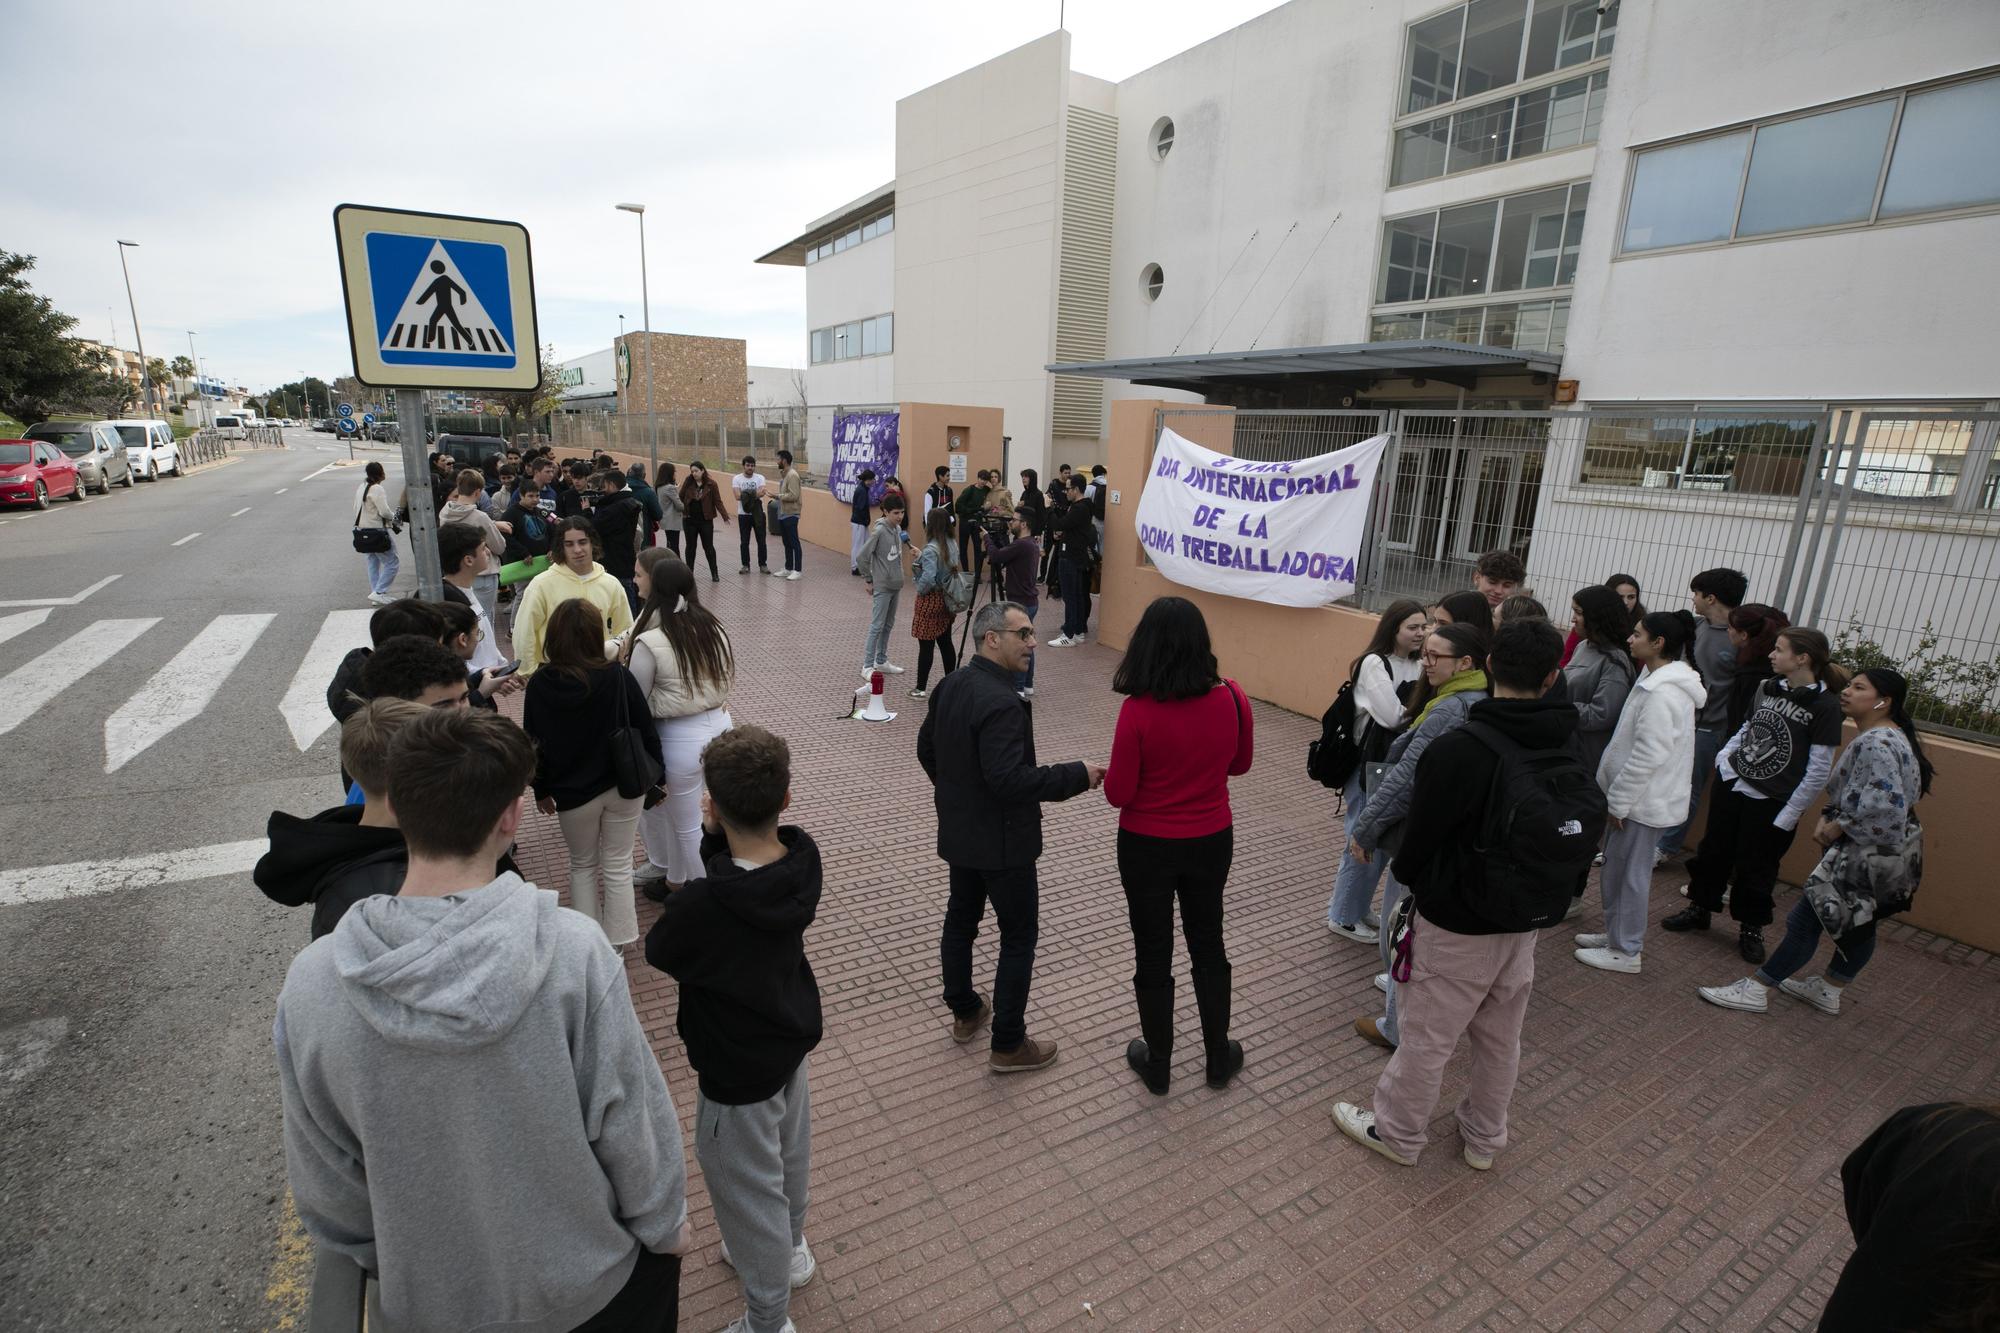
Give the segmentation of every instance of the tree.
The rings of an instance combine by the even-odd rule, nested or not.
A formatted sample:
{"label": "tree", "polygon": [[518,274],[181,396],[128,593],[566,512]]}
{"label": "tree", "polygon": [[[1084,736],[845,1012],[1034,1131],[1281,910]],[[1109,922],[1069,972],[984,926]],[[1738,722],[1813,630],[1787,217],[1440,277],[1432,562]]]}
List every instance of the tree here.
{"label": "tree", "polygon": [[198,392],[193,383],[197,370],[195,363],[188,356],[175,356],[167,367],[174,379],[189,381],[191,388],[182,397],[183,404]]}
{"label": "tree", "polygon": [[163,358],[148,358],[145,364],[145,372],[150,381],[154,391],[160,396],[162,403],[168,397],[171,385],[171,378],[167,362]]}
{"label": "tree", "polygon": [[55,309],[49,299],[34,292],[24,278],[36,263],[33,257],[0,250],[0,409],[28,424],[43,420],[59,405],[73,401],[96,386],[92,375],[101,368],[89,365],[79,344],[68,335],[77,321]]}
{"label": "tree", "polygon": [[495,400],[507,422],[507,433],[510,438],[521,430],[532,430],[534,423],[555,410],[562,400],[561,367],[553,360],[553,346],[541,348],[539,359],[540,381],[536,389],[495,395]]}
{"label": "tree", "polygon": [[99,417],[122,417],[137,399],[137,391],[126,376],[113,370],[108,354],[96,349],[77,346],[78,371],[56,401],[56,405],[77,409]]}

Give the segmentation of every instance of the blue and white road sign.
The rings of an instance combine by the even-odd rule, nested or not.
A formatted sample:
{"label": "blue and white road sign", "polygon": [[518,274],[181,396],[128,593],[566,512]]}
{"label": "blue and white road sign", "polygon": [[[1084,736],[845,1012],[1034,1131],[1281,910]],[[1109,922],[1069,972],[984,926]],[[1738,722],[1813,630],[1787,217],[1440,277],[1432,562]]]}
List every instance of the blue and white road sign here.
{"label": "blue and white road sign", "polygon": [[351,404],[344,402],[338,405],[337,411],[337,415],[342,418],[347,418],[353,416],[353,409]]}
{"label": "blue and white road sign", "polygon": [[357,432],[359,428],[355,420],[350,416],[341,416],[336,423],[336,428],[342,435],[351,435]]}
{"label": "blue and white road sign", "polygon": [[473,388],[520,390],[536,388],[540,375],[528,234],[520,224],[341,204],[334,212],[357,378],[367,385],[400,388]]}
{"label": "blue and white road sign", "polygon": [[375,420],[373,413],[364,413],[361,419],[363,425],[372,425]]}

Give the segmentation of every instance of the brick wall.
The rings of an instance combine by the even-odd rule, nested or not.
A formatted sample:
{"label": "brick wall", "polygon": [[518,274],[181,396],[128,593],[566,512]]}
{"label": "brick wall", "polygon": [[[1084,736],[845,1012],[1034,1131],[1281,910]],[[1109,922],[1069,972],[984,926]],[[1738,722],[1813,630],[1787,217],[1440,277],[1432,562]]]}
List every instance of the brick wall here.
{"label": "brick wall", "polygon": [[668,412],[680,409],[740,408],[747,405],[747,354],[744,340],[663,333],[628,333],[620,340],[630,351],[630,382],[619,386],[617,411],[624,413],[649,411],[646,396],[647,339],[651,339],[652,369],[652,411]]}

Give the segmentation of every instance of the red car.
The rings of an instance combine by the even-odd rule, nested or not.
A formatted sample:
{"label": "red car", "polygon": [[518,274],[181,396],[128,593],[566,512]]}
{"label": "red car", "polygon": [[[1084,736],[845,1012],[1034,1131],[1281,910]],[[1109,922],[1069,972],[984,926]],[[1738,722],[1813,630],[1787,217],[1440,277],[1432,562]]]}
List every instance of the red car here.
{"label": "red car", "polygon": [[0,503],[27,503],[46,510],[52,499],[66,495],[74,501],[82,501],[84,496],[75,461],[50,444],[40,441],[13,439],[0,441]]}

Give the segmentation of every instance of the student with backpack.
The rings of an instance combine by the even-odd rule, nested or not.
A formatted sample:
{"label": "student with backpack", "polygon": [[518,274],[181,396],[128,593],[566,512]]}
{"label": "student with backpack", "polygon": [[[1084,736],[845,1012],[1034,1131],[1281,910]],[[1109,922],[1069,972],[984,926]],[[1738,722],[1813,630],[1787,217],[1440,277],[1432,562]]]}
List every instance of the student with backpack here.
{"label": "student with backpack", "polygon": [[[1768,989],[1774,986],[1829,1015],[1838,1016],[1843,992],[1873,955],[1878,920],[1908,909],[1921,874],[1921,829],[1914,811],[1919,798],[1929,793],[1933,772],[1906,710],[1908,682],[1898,671],[1873,667],[1856,674],[1841,694],[1841,711],[1858,729],[1833,769],[1824,809],[1812,836],[1826,852],[1788,916],[1786,934],[1770,959],[1751,976],[1724,987],[1698,987],[1700,997],[1724,1008],[1764,1012]],[[1834,952],[1826,974],[1795,981],[1791,976],[1815,954],[1822,934],[1832,934]]]}
{"label": "student with backpack", "polygon": [[1421,651],[1430,623],[1422,604],[1405,598],[1392,604],[1381,616],[1366,650],[1350,667],[1349,679],[1322,720],[1322,739],[1312,755],[1323,771],[1313,775],[1342,791],[1348,844],[1343,853],[1326,913],[1331,933],[1365,944],[1377,944],[1379,920],[1370,907],[1382,869],[1382,860],[1362,861],[1351,855],[1354,827],[1368,801],[1367,767],[1383,758],[1404,718],[1404,707],[1422,672]]}
{"label": "student with backpack", "polygon": [[1336,1102],[1332,1116],[1343,1133],[1398,1165],[1414,1166],[1428,1141],[1426,1127],[1437,1104],[1445,1069],[1462,1036],[1472,1045],[1470,1085],[1456,1113],[1466,1165],[1484,1172],[1508,1141],[1508,1112],[1518,1073],[1521,1031],[1532,987],[1537,931],[1562,919],[1577,871],[1587,869],[1604,825],[1604,798],[1571,744],[1578,723],[1575,708],[1541,698],[1559,670],[1563,637],[1547,622],[1523,620],[1501,626],[1486,660],[1493,696],[1471,706],[1466,723],[1430,746],[1417,766],[1408,824],[1393,870],[1408,886],[1415,906],[1401,967],[1407,967],[1400,1044],[1376,1085],[1372,1109]]}
{"label": "student with backpack", "polygon": [[1609,588],[1595,585],[1578,590],[1572,600],[1571,630],[1581,637],[1563,672],[1567,696],[1579,713],[1579,735],[1586,750],[1586,759],[1592,772],[1606,750],[1637,671],[1625,645],[1634,623],[1620,595]]}
{"label": "student with backpack", "polygon": [[1699,674],[1688,663],[1696,630],[1691,612],[1647,614],[1634,628],[1628,641],[1632,657],[1641,670],[1595,774],[1606,795],[1610,832],[1605,843],[1600,881],[1605,920],[1603,933],[1577,934],[1575,958],[1586,966],[1619,973],[1639,974],[1654,856],[1661,832],[1685,818],[1689,787],[1687,776],[1695,759],[1695,723],[1707,694]]}
{"label": "student with backpack", "polygon": [[1802,626],[1778,630],[1769,659],[1775,675],[1758,687],[1748,718],[1721,750],[1714,765],[1722,780],[1714,787],[1705,835],[1689,868],[1688,907],[1661,922],[1664,929],[1676,932],[1706,930],[1728,891],[1730,912],[1739,925],[1739,953],[1747,963],[1760,964],[1767,958],[1761,930],[1773,919],[1772,896],[1780,863],[1794,839],[1800,818],[1827,784],[1842,731],[1841,705],[1835,692],[1847,683],[1847,672],[1831,662],[1831,648],[1824,634]]}
{"label": "student with backpack", "polygon": [[919,643],[916,685],[908,697],[919,700],[927,698],[933,655],[941,656],[945,675],[957,668],[957,655],[950,638],[955,615],[945,594],[957,571],[957,549],[953,536],[955,520],[951,509],[934,504],[923,519],[926,542],[917,557],[914,579],[915,593],[911,631]]}
{"label": "student with backpack", "polygon": [[[1373,781],[1369,801],[1354,822],[1349,844],[1353,856],[1364,864],[1399,849],[1406,835],[1402,826],[1412,809],[1416,766],[1432,743],[1464,724],[1472,707],[1487,698],[1488,680],[1484,666],[1491,640],[1483,625],[1462,622],[1432,627],[1421,652],[1422,682],[1406,707],[1407,724],[1388,751],[1379,780]],[[1382,976],[1376,981],[1387,997],[1383,1016],[1356,1019],[1356,1034],[1375,1045],[1394,1049],[1398,1040],[1398,998],[1393,976]],[[1383,891],[1380,940],[1386,967],[1391,967],[1388,954],[1394,933],[1387,929],[1406,886],[1391,869]]]}

